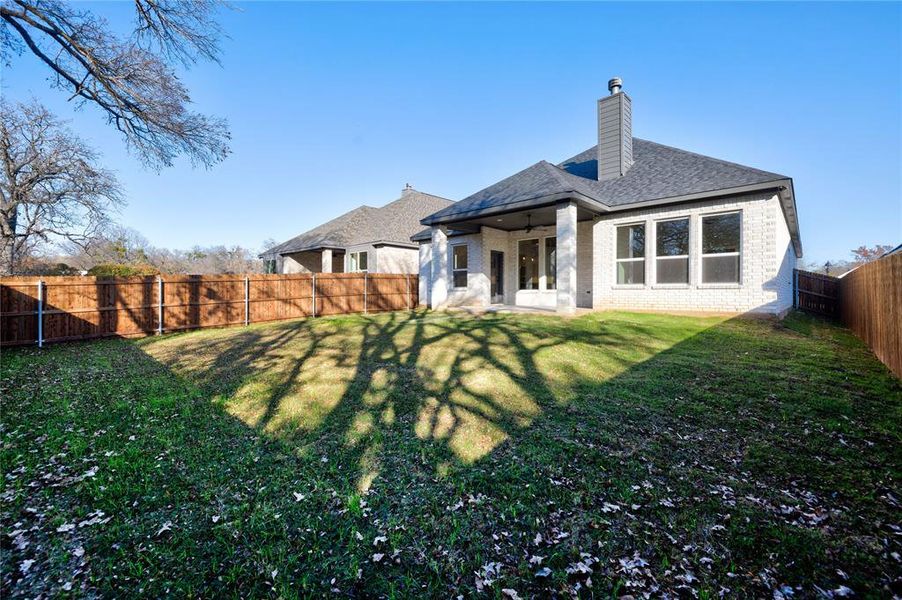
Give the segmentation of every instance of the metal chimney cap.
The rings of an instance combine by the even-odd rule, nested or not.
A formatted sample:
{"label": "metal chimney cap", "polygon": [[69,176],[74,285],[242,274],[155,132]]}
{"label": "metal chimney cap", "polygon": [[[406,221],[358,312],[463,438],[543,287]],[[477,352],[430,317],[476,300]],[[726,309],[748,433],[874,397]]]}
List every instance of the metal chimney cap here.
{"label": "metal chimney cap", "polygon": [[616,94],[620,92],[622,87],[622,79],[619,77],[615,77],[610,79],[608,83],[608,88],[611,94]]}

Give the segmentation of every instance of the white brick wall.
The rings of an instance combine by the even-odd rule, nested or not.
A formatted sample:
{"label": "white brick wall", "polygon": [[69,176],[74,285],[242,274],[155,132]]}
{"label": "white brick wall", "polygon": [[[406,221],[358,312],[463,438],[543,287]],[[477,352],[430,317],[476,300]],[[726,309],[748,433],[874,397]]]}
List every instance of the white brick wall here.
{"label": "white brick wall", "polygon": [[412,274],[418,272],[418,250],[391,246],[379,246],[375,251],[375,262],[370,265],[370,271],[376,273],[408,273]]}
{"label": "white brick wall", "polygon": [[[594,308],[609,308],[687,311],[747,312],[782,313],[792,305],[792,269],[795,263],[795,257],[777,195],[764,194],[665,207],[601,216],[594,227]],[[700,270],[701,216],[739,210],[742,216],[741,278],[740,284],[702,284]],[[690,237],[689,284],[680,286],[655,284],[654,240],[656,219],[690,217]],[[616,226],[638,222],[646,224],[646,284],[639,286],[616,286]]]}
{"label": "white brick wall", "polygon": [[[487,274],[488,262],[484,258],[482,237],[479,233],[470,235],[450,237],[448,241],[448,298],[447,302],[449,306],[486,306],[489,302],[489,278]],[[453,248],[460,245],[468,246],[468,275],[467,288],[457,288],[453,287],[452,271],[453,267]],[[486,265],[485,271],[482,265]]]}

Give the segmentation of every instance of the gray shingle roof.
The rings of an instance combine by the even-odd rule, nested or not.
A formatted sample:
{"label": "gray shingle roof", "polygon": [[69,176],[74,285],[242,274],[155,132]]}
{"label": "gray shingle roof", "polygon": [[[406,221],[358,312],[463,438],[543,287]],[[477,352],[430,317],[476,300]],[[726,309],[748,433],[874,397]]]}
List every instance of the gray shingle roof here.
{"label": "gray shingle roof", "polygon": [[672,198],[788,179],[786,176],[736,164],[633,137],[634,164],[624,176],[604,181],[597,181],[596,146],[592,147],[557,165],[541,161],[518,173],[486,188],[424,219],[424,225],[435,219],[462,213],[469,213],[550,196],[577,193],[612,209],[623,208],[636,203]]}
{"label": "gray shingle roof", "polygon": [[331,248],[344,248],[360,244],[380,243],[410,245],[410,237],[421,229],[420,220],[428,215],[445,208],[454,202],[450,200],[411,189],[403,192],[401,198],[381,207],[361,206],[272,248],[262,253],[260,257],[265,257],[326,247]]}

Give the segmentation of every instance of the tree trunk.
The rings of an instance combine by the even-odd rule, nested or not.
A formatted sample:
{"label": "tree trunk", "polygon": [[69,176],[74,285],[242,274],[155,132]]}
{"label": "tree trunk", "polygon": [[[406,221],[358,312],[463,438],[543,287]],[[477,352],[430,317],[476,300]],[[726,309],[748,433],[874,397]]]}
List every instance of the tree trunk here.
{"label": "tree trunk", "polygon": [[15,258],[15,237],[11,237],[3,234],[0,238],[0,276],[6,276],[14,274]]}
{"label": "tree trunk", "polygon": [[[17,211],[14,206],[0,214],[0,275],[6,276],[14,274],[16,263],[16,239]],[[5,205],[3,209],[8,209]]]}

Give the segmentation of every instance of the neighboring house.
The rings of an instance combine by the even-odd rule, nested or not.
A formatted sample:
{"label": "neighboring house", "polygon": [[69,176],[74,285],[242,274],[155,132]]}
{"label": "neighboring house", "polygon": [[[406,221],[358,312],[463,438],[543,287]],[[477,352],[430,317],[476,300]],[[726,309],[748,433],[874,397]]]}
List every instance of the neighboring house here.
{"label": "neighboring house", "polygon": [[610,95],[598,101],[598,145],[556,165],[543,161],[422,219],[431,228],[412,237],[420,243],[421,300],[433,307],[501,304],[551,308],[571,313],[576,307],[698,311],[783,313],[793,305],[792,271],[802,251],[791,178],[631,137],[631,100],[616,77],[609,82]]}
{"label": "neighboring house", "polygon": [[411,236],[422,228],[419,220],[450,205],[452,201],[418,191],[407,185],[400,198],[382,207],[361,206],[330,221],[270,249],[259,256],[265,261],[267,273],[355,272],[390,273],[418,273],[418,246],[411,242]]}

